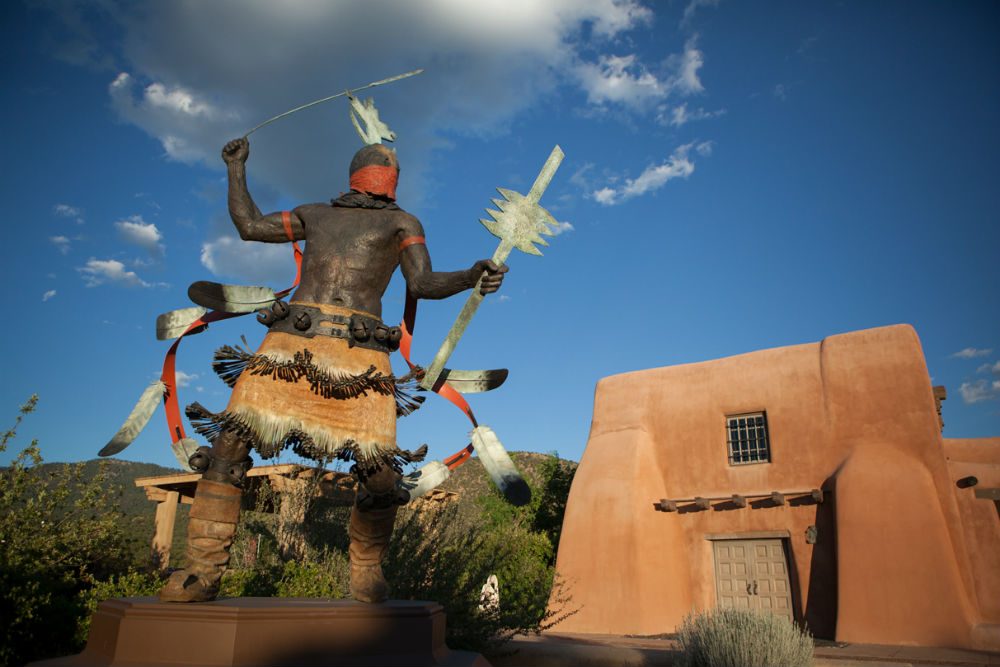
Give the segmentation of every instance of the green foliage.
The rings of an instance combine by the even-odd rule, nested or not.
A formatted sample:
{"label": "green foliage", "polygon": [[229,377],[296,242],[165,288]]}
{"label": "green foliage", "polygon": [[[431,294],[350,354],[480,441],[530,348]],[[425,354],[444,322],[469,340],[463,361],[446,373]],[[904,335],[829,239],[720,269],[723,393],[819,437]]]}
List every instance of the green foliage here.
{"label": "green foliage", "polygon": [[[387,577],[393,587],[393,596],[401,599],[432,600],[443,604],[448,618],[447,635],[449,647],[493,653],[515,634],[533,632],[550,627],[567,615],[559,611],[549,612],[546,608],[553,585],[552,546],[546,534],[533,531],[514,520],[498,521],[495,513],[492,521],[462,521],[456,507],[405,512],[398,521],[385,565]],[[486,611],[479,609],[482,588],[491,574],[499,579],[500,603],[498,609]]]}
{"label": "green foliage", "polygon": [[160,574],[152,571],[138,570],[131,568],[118,575],[113,575],[103,581],[95,581],[92,586],[81,591],[77,596],[83,611],[82,615],[78,618],[76,640],[77,644],[82,646],[86,641],[90,626],[91,616],[96,610],[100,602],[110,599],[122,597],[142,597],[155,596],[164,582]]}
{"label": "green foliage", "polygon": [[[540,482],[533,491],[532,505],[514,509],[494,490],[485,491],[473,504],[479,511],[469,513],[455,504],[442,507],[401,508],[384,565],[394,598],[436,601],[444,606],[448,617],[447,640],[450,647],[492,653],[515,634],[532,632],[552,626],[568,614],[557,608],[568,601],[560,582],[555,582],[557,610],[552,613],[546,608],[554,585],[554,558],[553,535],[557,535],[565,505],[565,496],[572,476],[555,456],[544,464]],[[233,550],[233,564],[241,566],[228,571],[222,581],[222,596],[263,596],[349,598],[349,565],[346,529],[350,508],[324,506],[304,500],[309,505],[294,513],[306,517],[309,546],[293,560],[279,547],[281,518],[259,512],[244,512]],[[490,575],[496,575],[500,583],[500,605],[496,610],[480,611],[481,590]]]}
{"label": "green foliage", "polygon": [[[79,593],[92,583],[116,573],[127,558],[126,541],[119,526],[120,515],[112,510],[119,490],[107,482],[106,467],[88,481],[82,477],[83,464],[59,466],[42,475],[39,470],[42,460],[37,441],[32,441],[0,474],[0,616],[6,620],[0,626],[0,665],[10,665],[40,657],[71,652],[80,648],[74,633],[79,617],[85,613]],[[5,451],[23,417],[35,410],[38,396],[33,396],[22,406],[14,426],[0,438],[0,452]]]}
{"label": "green foliage", "polygon": [[[153,510],[131,485],[131,468],[122,463],[43,464],[37,442],[30,443],[0,475],[0,618],[0,667],[77,652],[82,648],[94,610],[106,598],[154,596],[162,585],[161,573],[137,569],[138,564],[148,565],[148,539]],[[552,456],[533,469],[533,501],[523,509],[510,506],[479,472],[477,491],[460,490],[469,501],[442,508],[402,508],[384,567],[395,598],[439,601],[447,610],[449,646],[492,653],[514,634],[549,628],[568,614],[546,610],[551,590],[558,603],[568,600],[559,582],[553,582],[555,552],[573,469]],[[312,597],[337,599],[350,597],[347,522],[350,509],[315,500],[307,487],[298,500],[285,493],[280,500],[264,488],[258,496],[256,509],[243,512],[232,553],[231,567],[221,581],[222,597]],[[480,610],[481,589],[491,574],[501,582],[499,608]],[[33,396],[23,407],[14,427],[3,435],[0,451],[5,451],[23,417],[34,410],[37,398]],[[129,486],[128,502],[146,516],[122,520],[122,483]],[[185,533],[181,524],[176,538],[181,542]],[[175,557],[184,552],[175,542]]]}
{"label": "green foliage", "polygon": [[275,597],[275,583],[281,571],[273,567],[255,566],[244,568],[234,568],[227,570],[221,581],[220,590],[220,597]]}
{"label": "green foliage", "polygon": [[303,597],[341,599],[349,597],[349,560],[346,554],[334,551],[325,554],[316,560],[304,562],[289,561],[285,565],[275,589],[275,595],[279,597]]}
{"label": "green foliage", "polygon": [[680,667],[767,667],[778,665],[785,667],[806,667],[813,664],[813,643],[810,634],[787,619],[767,612],[728,608],[691,615],[686,618],[678,632],[682,652],[676,664]]}
{"label": "green foliage", "polygon": [[532,492],[531,500],[526,506],[516,507],[507,502],[495,487],[491,485],[486,493],[481,494],[476,500],[481,510],[481,518],[488,526],[497,527],[509,524],[514,524],[525,527],[533,532],[544,534],[553,548],[548,563],[554,564],[555,551],[557,550],[569,491],[575,472],[566,462],[560,460],[554,451],[542,463],[538,472],[537,481],[533,483],[527,480]]}

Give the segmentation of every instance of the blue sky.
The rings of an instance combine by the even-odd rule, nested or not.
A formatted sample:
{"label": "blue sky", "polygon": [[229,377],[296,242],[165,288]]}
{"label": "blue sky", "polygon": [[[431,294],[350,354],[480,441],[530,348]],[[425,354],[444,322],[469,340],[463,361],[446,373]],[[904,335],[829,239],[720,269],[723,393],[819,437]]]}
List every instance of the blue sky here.
{"label": "blue sky", "polygon": [[[567,155],[542,202],[564,225],[542,258],[514,253],[502,292],[487,299],[452,359],[453,368],[509,368],[512,376],[500,390],[471,397],[479,421],[492,427],[510,450],[552,451],[579,460],[589,431],[595,382],[607,375],[820,340],[827,335],[895,323],[912,323],[921,338],[933,382],[947,386],[946,437],[1000,436],[1000,169],[1000,10],[995,3],[638,1],[467,2],[440,0],[426,3],[206,2],[8,2],[1,7],[4,244],[0,244],[10,320],[0,334],[5,357],[0,403],[10,423],[29,394],[40,394],[39,410],[22,427],[23,442],[38,437],[47,460],[92,459],[119,426],[146,385],[157,377],[168,343],[155,340],[155,316],[185,306],[188,283],[205,280],[286,287],[295,275],[289,247],[239,242],[227,217],[221,146],[267,117],[316,98],[417,67],[427,68],[422,76],[371,91],[384,119],[399,135],[400,204],[423,220],[436,269],[456,270],[492,253],[496,241],[477,222],[498,185],[525,192],[554,143]],[[360,145],[341,99],[274,124],[251,136],[250,189],[264,211],[329,199],[346,188],[348,159]],[[221,410],[229,392],[208,367],[214,348],[245,336],[256,345],[264,328],[247,318],[220,323],[182,343],[177,367],[188,377],[180,398]],[[434,459],[464,447],[468,422],[446,402],[431,397],[423,409],[400,422],[400,445],[429,444]],[[465,298],[421,305],[414,356],[428,364]],[[121,458],[175,465],[161,411]],[[397,276],[384,298],[386,321],[399,321],[404,287]]]}

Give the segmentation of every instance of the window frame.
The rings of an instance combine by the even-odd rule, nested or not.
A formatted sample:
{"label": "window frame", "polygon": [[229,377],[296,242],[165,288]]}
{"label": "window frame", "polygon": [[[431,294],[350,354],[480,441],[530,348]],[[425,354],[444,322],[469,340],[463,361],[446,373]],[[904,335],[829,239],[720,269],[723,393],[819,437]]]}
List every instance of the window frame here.
{"label": "window frame", "polygon": [[[755,411],[725,415],[725,435],[727,455],[727,460],[730,466],[736,467],[759,464],[767,464],[772,462],[773,451],[766,410]],[[741,430],[737,420],[736,428],[737,432],[737,440],[732,440],[733,427],[732,420],[760,418],[761,424],[744,425]],[[760,446],[760,434],[762,430],[763,436],[763,447]],[[749,433],[750,429],[754,431],[752,438]],[[745,447],[738,447],[741,443]],[[751,460],[751,456],[758,457]],[[750,447],[756,443],[756,447]]]}

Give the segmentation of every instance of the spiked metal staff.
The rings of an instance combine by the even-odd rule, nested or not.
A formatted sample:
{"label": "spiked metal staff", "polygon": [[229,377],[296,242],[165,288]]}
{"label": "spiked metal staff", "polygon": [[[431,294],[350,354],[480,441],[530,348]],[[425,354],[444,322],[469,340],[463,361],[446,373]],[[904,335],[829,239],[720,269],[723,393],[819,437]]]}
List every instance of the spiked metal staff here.
{"label": "spiked metal staff", "polygon": [[[511,190],[496,188],[504,199],[492,199],[493,203],[500,210],[486,209],[493,220],[480,219],[481,224],[501,240],[491,260],[499,266],[504,262],[514,247],[529,254],[539,255],[543,254],[533,244],[549,245],[540,235],[552,236],[556,222],[552,215],[538,203],[565,155],[557,144],[553,149],[538,175],[532,187],[526,196]],[[452,327],[421,382],[423,388],[430,390],[434,387],[447,361],[483,299],[480,289],[481,276]]]}
{"label": "spiked metal staff", "polygon": [[[501,240],[491,260],[500,266],[514,248],[530,254],[541,255],[535,244],[548,245],[541,235],[552,236],[556,220],[538,203],[565,155],[557,144],[547,159],[528,194],[524,196],[514,191],[497,188],[503,199],[492,199],[498,210],[486,209],[493,220],[480,219],[481,224]],[[530,502],[531,492],[498,437],[488,426],[477,425],[470,434],[471,441],[486,471],[508,501],[519,506]],[[421,382],[422,388],[432,390],[440,380],[447,361],[483,299],[480,278]],[[449,474],[448,468],[437,462],[433,462],[404,479],[404,487],[409,488],[414,496],[424,492],[443,481]]]}

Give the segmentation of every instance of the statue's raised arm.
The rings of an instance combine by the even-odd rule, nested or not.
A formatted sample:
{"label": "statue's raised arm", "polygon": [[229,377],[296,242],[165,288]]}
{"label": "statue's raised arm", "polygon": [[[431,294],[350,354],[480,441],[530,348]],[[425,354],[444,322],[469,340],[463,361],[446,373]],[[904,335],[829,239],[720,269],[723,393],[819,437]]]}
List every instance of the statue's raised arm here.
{"label": "statue's raised arm", "polygon": [[233,222],[242,240],[275,243],[305,240],[305,228],[303,222],[294,211],[288,213],[292,239],[290,239],[280,212],[263,215],[249,193],[246,181],[246,162],[249,156],[249,142],[245,137],[230,141],[222,148],[222,157],[227,165],[228,183],[228,209]]}

